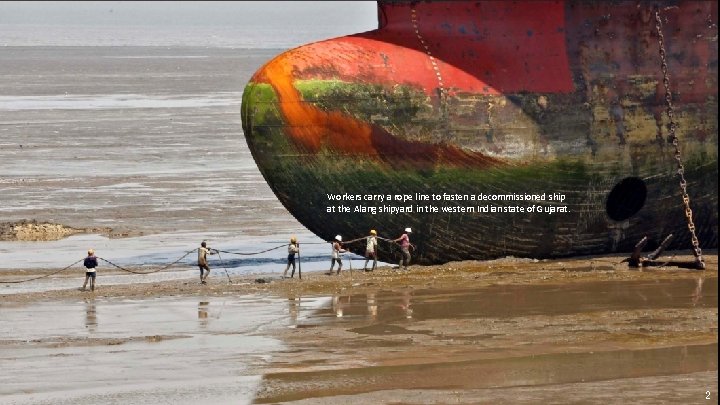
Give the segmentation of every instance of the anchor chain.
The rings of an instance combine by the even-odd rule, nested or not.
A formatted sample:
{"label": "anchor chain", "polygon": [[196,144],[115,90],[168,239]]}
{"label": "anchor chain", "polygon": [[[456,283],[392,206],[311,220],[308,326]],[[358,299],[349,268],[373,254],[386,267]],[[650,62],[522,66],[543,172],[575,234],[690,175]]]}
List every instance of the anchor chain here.
{"label": "anchor chain", "polygon": [[411,6],[411,22],[415,33],[420,44],[423,48],[428,57],[434,73],[437,79],[440,114],[444,132],[441,137],[441,140],[445,140],[449,133],[450,129],[449,120],[448,97],[448,90],[445,86],[442,75],[437,60],[430,49],[428,43],[422,35],[420,31],[419,23],[416,8]]}
{"label": "anchor chain", "polygon": [[690,206],[690,199],[687,190],[687,182],[684,176],[684,166],[682,162],[678,138],[675,132],[677,127],[674,116],[674,109],[670,87],[670,81],[669,77],[664,38],[662,30],[662,21],[659,10],[655,6],[655,26],[658,36],[659,50],[665,95],[666,113],[669,119],[668,130],[668,140],[674,147],[675,151],[674,155],[677,165],[677,173],[680,180],[679,185],[681,190],[685,216],[687,221],[687,225],[691,235],[691,241],[696,263],[697,269],[705,269],[705,264],[703,259],[699,241],[696,235],[696,231],[692,216],[692,210]]}

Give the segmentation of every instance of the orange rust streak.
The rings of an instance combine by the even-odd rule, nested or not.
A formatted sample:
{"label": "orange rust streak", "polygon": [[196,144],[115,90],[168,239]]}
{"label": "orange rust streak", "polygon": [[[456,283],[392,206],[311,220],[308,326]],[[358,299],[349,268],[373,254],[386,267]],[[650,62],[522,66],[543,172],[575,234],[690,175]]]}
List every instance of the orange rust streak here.
{"label": "orange rust streak", "polygon": [[420,167],[429,167],[437,164],[476,167],[485,167],[503,165],[501,160],[484,155],[478,152],[468,152],[451,145],[407,141],[398,138],[378,126],[371,125],[339,112],[326,112],[304,101],[293,85],[293,69],[289,60],[295,56],[292,50],[278,57],[266,65],[253,79],[268,82],[277,94],[281,112],[286,122],[285,131],[295,143],[313,153],[317,153],[325,144],[334,150],[353,155],[364,155],[374,157],[395,167],[409,166]]}
{"label": "orange rust streak", "polygon": [[310,151],[317,152],[324,143],[339,151],[357,154],[378,155],[371,142],[372,130],[369,125],[337,112],[326,112],[304,102],[299,93],[293,86],[291,67],[286,61],[291,52],[280,56],[268,64],[264,69],[269,82],[278,95],[280,108],[288,124],[286,128],[292,139],[301,144]]}

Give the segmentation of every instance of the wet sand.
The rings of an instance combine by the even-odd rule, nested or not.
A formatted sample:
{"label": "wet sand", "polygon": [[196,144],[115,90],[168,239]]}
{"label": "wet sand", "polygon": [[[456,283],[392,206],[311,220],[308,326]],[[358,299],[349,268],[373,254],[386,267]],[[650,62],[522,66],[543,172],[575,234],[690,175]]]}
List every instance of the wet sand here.
{"label": "wet sand", "polygon": [[249,371],[249,365],[263,360],[268,353],[280,347],[280,341],[261,335],[257,331],[283,318],[278,300],[239,296],[221,299],[194,299],[152,298],[140,300],[115,299],[109,300],[88,296],[81,300],[48,301],[19,306],[3,304],[0,338],[0,358],[3,365],[0,404],[95,404],[124,403],[131,404],[187,403],[250,403],[261,376]]}
{"label": "wet sand", "polygon": [[0,222],[27,220],[57,223],[74,228],[112,228],[112,233],[134,235],[182,232],[225,232],[250,235],[285,235],[302,228],[278,201],[260,174],[243,138],[239,111],[243,89],[253,72],[280,49],[245,50],[186,47],[0,47],[0,86],[3,90],[0,101]]}
{"label": "wet sand", "polygon": [[[42,305],[95,301],[100,325],[108,308],[130,302],[147,307],[184,306],[184,315],[165,310],[153,314],[153,321],[139,333],[131,319],[117,323],[119,337],[79,335],[73,328],[49,327],[56,334],[20,342],[5,334],[0,345],[3,361],[14,370],[28,370],[25,357],[8,356],[18,347],[41,358],[54,350],[80,350],[85,347],[146,346],[176,342],[167,369],[182,368],[194,340],[205,335],[200,328],[172,330],[174,322],[202,322],[203,302],[209,303],[218,318],[210,320],[221,330],[231,330],[236,343],[218,346],[211,368],[232,371],[239,378],[224,382],[236,388],[223,394],[216,385],[205,398],[199,385],[169,384],[153,373],[146,373],[147,382],[181,403],[418,403],[658,403],[717,403],[717,254],[707,256],[708,270],[701,272],[668,267],[631,270],[615,256],[546,261],[508,258],[494,261],[449,263],[441,266],[414,266],[406,272],[384,266],[372,273],[345,270],[339,277],[315,272],[303,273],[303,280],[265,277],[258,284],[253,277],[235,278],[232,284],[216,272],[208,285],[201,285],[193,278],[146,284],[103,286],[100,276],[96,292],[83,292],[73,289],[1,296],[4,322],[9,311],[28,314]],[[42,397],[32,396],[39,384],[10,384],[5,393],[17,403],[52,403],[37,398],[71,398],[89,404],[98,393],[78,392],[66,397],[61,391],[80,389],[82,381],[55,382]],[[235,353],[249,336],[272,340],[261,353],[238,366]],[[129,383],[115,394],[130,404],[158,398]],[[128,367],[142,368],[158,360],[155,356],[118,355],[117,359]],[[40,371],[24,371],[24,380],[43,381]],[[271,313],[272,323],[260,322],[259,307]],[[258,329],[233,328],[237,322],[263,325]],[[234,302],[220,312],[221,302]],[[80,306],[77,317],[87,313]]]}

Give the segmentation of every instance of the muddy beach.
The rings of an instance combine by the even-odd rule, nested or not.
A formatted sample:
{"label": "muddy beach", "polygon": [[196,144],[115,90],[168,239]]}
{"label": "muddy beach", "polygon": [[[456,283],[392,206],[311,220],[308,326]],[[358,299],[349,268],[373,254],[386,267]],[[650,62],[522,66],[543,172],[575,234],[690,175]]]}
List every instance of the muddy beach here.
{"label": "muddy beach", "polygon": [[[418,274],[398,281],[399,288],[355,290],[351,288],[334,296],[331,307],[320,313],[317,320],[283,332],[283,339],[292,343],[293,350],[277,356],[270,372],[266,372],[256,403],[270,403],[299,400],[303,403],[371,402],[392,403],[512,403],[579,402],[586,403],[663,402],[703,402],[691,397],[697,383],[711,388],[717,385],[717,272],[700,275],[674,272],[632,272],[592,260],[544,263],[514,262],[510,260],[492,264],[461,263],[438,269],[418,270]],[[623,390],[607,393],[612,386],[626,386]]]}
{"label": "muddy beach", "polygon": [[[194,278],[141,284],[103,285],[101,272],[95,293],[73,289],[1,296],[4,320],[24,329],[18,318],[51,316],[47,306],[66,307],[84,328],[61,327],[50,319],[47,329],[33,325],[23,339],[6,332],[2,338],[0,353],[11,369],[26,369],[28,358],[16,355],[18,351],[55,360],[69,356],[71,366],[85,350],[111,352],[127,347],[165,351],[182,356],[165,358],[157,369],[178,369],[182,381],[186,362],[225,371],[236,376],[222,383],[235,387],[222,394],[217,385],[206,392],[201,384],[165,384],[161,370],[144,377],[180,403],[243,403],[496,403],[500,402],[665,403],[705,403],[706,390],[715,399],[717,383],[717,254],[707,256],[708,269],[702,272],[666,267],[631,270],[615,256],[543,261],[511,258],[482,262],[460,262],[437,266],[414,266],[407,272],[384,266],[371,273],[346,269],[338,277],[306,271],[302,280],[269,276],[235,277],[230,284],[222,273],[214,273],[208,285],[201,285]],[[3,394],[17,403],[47,403],[70,398],[77,403],[92,403],[98,399],[117,398],[129,403],[144,403],[152,397],[132,379],[119,381],[112,393],[77,391],[83,383],[58,379],[28,391],[21,381],[43,370],[7,378]],[[212,361],[185,353],[209,334],[224,341],[213,349]],[[134,354],[104,353],[121,358],[129,369],[153,368],[157,359]],[[236,350],[256,350],[247,346],[246,339],[268,339],[263,349],[235,362]],[[156,310],[138,322],[136,313],[117,308],[138,306],[138,312]],[[108,317],[113,317],[113,333],[103,330]],[[198,351],[211,350],[202,344]]]}

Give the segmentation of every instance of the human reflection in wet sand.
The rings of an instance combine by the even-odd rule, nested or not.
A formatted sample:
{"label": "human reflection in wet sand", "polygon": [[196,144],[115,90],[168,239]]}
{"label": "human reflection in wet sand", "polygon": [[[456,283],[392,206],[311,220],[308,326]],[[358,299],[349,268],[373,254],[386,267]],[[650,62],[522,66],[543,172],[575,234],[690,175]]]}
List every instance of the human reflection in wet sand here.
{"label": "human reflection in wet sand", "polygon": [[87,298],[84,300],[85,304],[85,310],[86,312],[85,325],[89,332],[95,332],[97,329],[97,318],[96,307],[94,298]]}
{"label": "human reflection in wet sand", "polygon": [[208,320],[208,310],[209,302],[205,302],[203,301],[198,303],[198,319],[201,326],[203,327],[207,326]]}
{"label": "human reflection in wet sand", "polygon": [[[338,295],[334,295],[336,296],[333,296],[332,304],[333,310],[338,318],[343,317],[344,313],[344,308],[345,304],[342,301],[342,297]],[[348,299],[349,301],[349,297],[347,297]]]}
{"label": "human reflection in wet sand", "polygon": [[693,306],[697,306],[697,305],[702,298],[702,291],[704,280],[704,276],[701,276],[696,279],[696,287],[692,295],[692,302]]}
{"label": "human reflection in wet sand", "polygon": [[297,319],[299,314],[301,303],[301,298],[300,297],[296,298],[288,298],[288,307],[290,326],[297,326]]}
{"label": "human reflection in wet sand", "polygon": [[367,305],[367,309],[368,313],[373,320],[376,319],[377,315],[377,309],[378,311],[377,303],[375,295],[375,293],[368,293],[366,296]]}
{"label": "human reflection in wet sand", "polygon": [[409,290],[405,290],[402,294],[402,302],[401,307],[407,319],[411,319],[413,316],[413,310],[411,307],[411,295]]}

